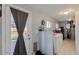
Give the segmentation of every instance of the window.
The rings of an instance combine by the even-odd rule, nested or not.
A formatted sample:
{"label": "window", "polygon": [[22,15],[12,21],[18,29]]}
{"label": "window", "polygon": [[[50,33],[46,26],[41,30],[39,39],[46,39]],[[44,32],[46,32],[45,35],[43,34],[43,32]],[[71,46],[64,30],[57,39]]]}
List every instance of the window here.
{"label": "window", "polygon": [[18,37],[18,33],[16,27],[13,16],[11,14],[11,40],[16,40]]}
{"label": "window", "polygon": [[51,22],[47,21],[46,24],[46,28],[51,28]]}

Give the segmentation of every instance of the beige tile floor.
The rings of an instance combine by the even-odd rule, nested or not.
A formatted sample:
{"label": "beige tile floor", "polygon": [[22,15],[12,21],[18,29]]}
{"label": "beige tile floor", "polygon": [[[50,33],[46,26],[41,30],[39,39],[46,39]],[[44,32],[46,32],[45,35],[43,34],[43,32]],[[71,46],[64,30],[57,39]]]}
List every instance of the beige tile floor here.
{"label": "beige tile floor", "polygon": [[63,44],[61,48],[60,48],[58,53],[56,54],[59,55],[74,55],[75,53],[75,40],[68,39],[64,39],[66,40],[63,40]]}

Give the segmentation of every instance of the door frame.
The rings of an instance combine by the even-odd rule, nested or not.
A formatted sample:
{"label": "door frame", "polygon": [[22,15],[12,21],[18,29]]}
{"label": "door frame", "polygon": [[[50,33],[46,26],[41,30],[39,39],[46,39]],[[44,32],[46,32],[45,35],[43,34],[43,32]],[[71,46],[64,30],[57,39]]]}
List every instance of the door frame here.
{"label": "door frame", "polygon": [[[31,26],[30,24],[31,28],[31,40],[32,38],[32,13],[26,9],[19,7],[15,5],[7,4],[3,4],[2,7],[2,54],[4,55],[8,55],[12,54],[8,51],[10,51],[9,45],[10,47],[11,42],[10,44],[11,40],[10,42],[11,37],[10,39],[11,35],[10,34],[11,32],[9,28],[10,28],[10,20],[9,19],[11,18],[7,17],[6,18],[6,13],[9,17],[10,16],[10,12],[6,9],[10,9],[8,8],[11,7],[24,12],[29,14],[29,16],[28,16],[31,20],[31,24],[30,22]],[[32,43],[33,43],[33,42],[32,41]],[[7,47],[8,47],[8,48],[7,49]],[[33,52],[32,51],[32,53],[33,53]]]}

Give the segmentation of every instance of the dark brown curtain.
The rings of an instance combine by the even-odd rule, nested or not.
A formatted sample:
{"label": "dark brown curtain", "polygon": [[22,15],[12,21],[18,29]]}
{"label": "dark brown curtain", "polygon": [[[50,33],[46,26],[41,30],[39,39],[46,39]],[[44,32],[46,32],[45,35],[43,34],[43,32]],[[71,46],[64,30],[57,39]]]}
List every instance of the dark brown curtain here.
{"label": "dark brown curtain", "polygon": [[27,55],[26,49],[24,41],[23,34],[26,22],[28,15],[29,14],[15,9],[14,8],[10,8],[15,22],[17,31],[18,33],[18,38],[16,44],[15,49],[13,54],[16,55]]}

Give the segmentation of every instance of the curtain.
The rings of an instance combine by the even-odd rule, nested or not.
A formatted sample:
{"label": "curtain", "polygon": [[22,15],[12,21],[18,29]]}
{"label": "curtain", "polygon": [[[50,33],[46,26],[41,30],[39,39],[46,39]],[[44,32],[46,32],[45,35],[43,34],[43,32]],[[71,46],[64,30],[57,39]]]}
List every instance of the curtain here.
{"label": "curtain", "polygon": [[13,54],[16,55],[27,55],[26,47],[25,46],[23,34],[26,23],[28,17],[28,13],[23,12],[19,10],[13,8],[9,8],[11,9],[12,16],[13,14],[14,21],[16,25],[17,33],[18,31],[18,36],[16,44],[15,49]]}

